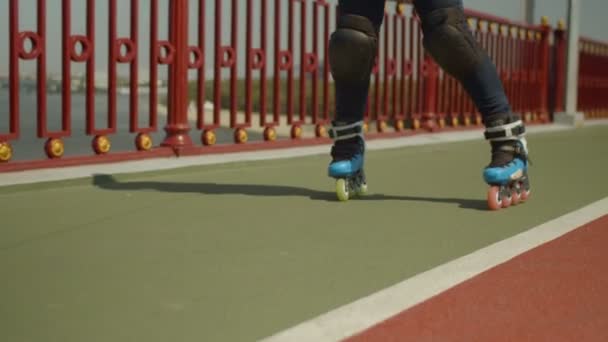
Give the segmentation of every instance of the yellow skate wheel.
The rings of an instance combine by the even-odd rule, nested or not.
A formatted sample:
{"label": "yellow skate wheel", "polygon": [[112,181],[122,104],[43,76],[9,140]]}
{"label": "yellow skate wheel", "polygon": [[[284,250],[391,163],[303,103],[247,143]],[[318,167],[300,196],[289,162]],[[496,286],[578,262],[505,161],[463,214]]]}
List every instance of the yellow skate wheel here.
{"label": "yellow skate wheel", "polygon": [[368,185],[366,184],[361,184],[357,192],[357,195],[360,196],[364,196],[368,194]]}
{"label": "yellow skate wheel", "polygon": [[342,202],[345,202],[349,200],[349,192],[347,184],[347,181],[344,179],[338,179],[336,183],[336,192],[338,200]]}

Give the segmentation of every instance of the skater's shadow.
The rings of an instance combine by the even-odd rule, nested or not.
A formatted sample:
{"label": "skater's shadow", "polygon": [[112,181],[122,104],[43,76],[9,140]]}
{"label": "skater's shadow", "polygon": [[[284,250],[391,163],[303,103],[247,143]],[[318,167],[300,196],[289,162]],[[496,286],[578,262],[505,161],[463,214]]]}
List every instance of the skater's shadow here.
{"label": "skater's shadow", "polygon": [[[228,194],[232,194],[265,197],[291,197],[295,196],[306,197],[312,200],[334,202],[338,202],[334,192],[321,191],[298,187],[278,185],[234,184],[200,183],[164,182],[144,181],[131,181],[123,182],[116,180],[112,175],[95,175],[92,182],[95,187],[106,190],[136,191],[149,190],[171,193],[195,193],[211,195]],[[462,208],[485,211],[487,207],[486,201],[471,199],[445,198],[419,197],[417,196],[399,196],[379,194],[370,194],[355,200],[360,201],[409,201],[418,202],[451,203],[457,204]]]}

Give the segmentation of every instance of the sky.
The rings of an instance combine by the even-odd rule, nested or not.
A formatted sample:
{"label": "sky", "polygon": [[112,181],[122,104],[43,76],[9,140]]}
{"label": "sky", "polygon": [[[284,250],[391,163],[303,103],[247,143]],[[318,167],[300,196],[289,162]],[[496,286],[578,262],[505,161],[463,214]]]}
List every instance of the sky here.
{"label": "sky", "polygon": [[[608,0],[581,0],[582,11],[581,30],[582,35],[601,40],[608,40],[608,32],[604,17],[608,10]],[[61,0],[47,0],[48,17],[47,21],[48,39],[48,69],[50,73],[60,72],[61,48],[60,34],[61,30]],[[522,20],[522,0],[464,0],[465,7],[516,20]],[[103,70],[107,67],[107,32],[108,0],[96,0],[96,33],[99,44],[96,53],[96,69]],[[8,30],[9,26],[8,9],[9,0],[0,0],[0,75],[6,75],[8,68]],[[559,18],[565,18],[567,10],[567,0],[537,0],[536,19],[539,23],[541,15],[548,16],[554,26]],[[140,42],[142,69],[147,65],[149,45],[149,22],[150,0],[140,0]],[[19,18],[21,30],[36,30],[36,0],[19,0],[20,12]],[[85,0],[72,0],[72,33],[77,34],[85,34]],[[119,36],[129,36],[130,1],[118,0],[118,26]],[[167,39],[167,26],[168,0],[159,0],[160,8],[160,39]],[[222,0],[223,12],[222,21],[223,33],[223,42],[229,43],[230,1]],[[196,16],[199,0],[189,0],[191,5],[190,12],[190,21],[191,43],[196,44]],[[207,32],[213,33],[214,0],[201,1],[206,4],[207,18]],[[239,36],[244,48],[245,0],[237,0],[241,9],[239,20]],[[32,73],[35,69],[35,62],[21,62],[21,73]],[[253,16],[254,24],[257,28],[260,20],[260,12],[256,5]],[[78,63],[72,63],[73,73],[84,72],[84,66]],[[269,18],[272,23],[274,0],[269,0]],[[259,40],[259,29],[254,31],[256,45]],[[126,73],[129,69],[123,66],[119,68],[119,73]],[[214,42],[212,34],[208,39],[208,46]],[[269,34],[269,43],[272,47],[272,39]],[[286,8],[287,0],[283,0],[284,8]],[[273,32],[273,27],[269,25],[269,32]],[[261,0],[253,0],[254,4]],[[327,0],[335,4],[335,0]],[[287,34],[283,34],[284,42]],[[286,23],[286,18],[281,19]],[[313,16],[309,13],[309,19]]]}

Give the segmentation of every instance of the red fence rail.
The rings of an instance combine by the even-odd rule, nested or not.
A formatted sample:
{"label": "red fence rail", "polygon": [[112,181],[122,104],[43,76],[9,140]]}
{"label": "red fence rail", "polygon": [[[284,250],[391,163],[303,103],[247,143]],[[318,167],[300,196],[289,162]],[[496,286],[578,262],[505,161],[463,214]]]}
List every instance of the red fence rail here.
{"label": "red fence rail", "polygon": [[598,118],[608,118],[608,78],[608,44],[590,39],[585,38],[580,41],[580,65],[578,89],[578,105],[579,111],[584,112],[587,118],[593,119]]}
{"label": "red fence rail", "polygon": [[[47,81],[47,55],[50,38],[46,29],[48,14],[45,0],[37,0],[36,27],[23,27],[18,19],[24,10],[18,0],[10,0],[8,29],[9,47],[8,108],[0,108],[0,119],[8,122],[7,129],[0,132],[0,161],[8,162],[13,156],[12,143],[23,139],[20,121],[26,114],[20,108],[21,85],[20,65],[24,60],[36,63],[36,137],[44,140],[47,160],[14,161],[0,164],[0,171],[165,156],[175,154],[198,154],[327,142],[325,127],[333,116],[333,86],[327,56],[329,35],[334,30],[337,12],[336,2],[327,0],[169,0],[168,10],[162,10],[158,0],[129,0],[130,18],[128,35],[121,35],[118,26],[119,7],[127,3],[108,0],[107,20],[99,16],[97,0],[86,0],[85,32],[77,32],[71,25],[74,15],[71,0],[61,0],[61,18],[51,18],[61,23],[61,129],[48,130]],[[458,82],[441,70],[423,50],[421,29],[409,6],[401,4],[387,8],[365,119],[367,133],[401,135],[421,129],[432,130],[481,124],[479,113]],[[550,88],[549,79],[564,76],[558,71],[563,60],[563,30],[555,31],[547,24],[531,26],[467,9],[471,30],[496,64],[515,112],[523,113],[527,122],[547,122],[550,114],[549,99],[555,99],[555,109],[561,106],[559,88]],[[584,42],[581,61],[581,105],[595,112],[606,107],[601,96],[590,96],[606,88],[606,47],[596,42]],[[83,133],[91,139],[93,153],[87,156],[64,157],[67,140],[82,128],[72,126],[73,118],[83,114],[86,122]],[[103,45],[107,46],[107,113],[97,111],[96,71],[101,68],[95,51]],[[86,70],[84,114],[72,106],[72,68],[82,63]],[[155,144],[151,138],[159,131],[160,107],[165,104],[159,94],[160,67],[168,70],[167,112],[164,141]],[[117,109],[118,68],[127,68],[129,88],[127,118],[121,118]],[[133,151],[111,152],[112,139],[118,140],[120,119],[128,120],[128,136],[135,140]],[[148,97],[141,100],[141,66],[149,72]],[[107,39],[103,40],[96,35],[101,24],[107,25]],[[230,141],[219,141],[219,131],[232,131]],[[168,38],[162,39],[160,24],[168,21]],[[146,123],[140,122],[143,101],[147,102]],[[249,134],[260,131],[259,142],[251,142]],[[314,127],[312,136],[306,137],[305,125]],[[286,125],[289,133],[281,139],[279,132]],[[150,20],[142,35],[140,21]],[[142,4],[149,8],[149,15],[141,10]],[[207,72],[211,67],[214,73],[211,80]],[[98,118],[104,118],[105,125],[99,126]],[[149,47],[146,58],[143,50],[146,43]],[[191,139],[196,131],[201,140]]]}

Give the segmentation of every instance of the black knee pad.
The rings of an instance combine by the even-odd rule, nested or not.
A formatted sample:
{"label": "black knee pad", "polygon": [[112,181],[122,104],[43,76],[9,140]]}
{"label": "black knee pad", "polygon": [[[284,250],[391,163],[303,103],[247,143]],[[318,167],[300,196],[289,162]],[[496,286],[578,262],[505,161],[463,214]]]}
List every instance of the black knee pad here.
{"label": "black knee pad", "polygon": [[442,68],[457,79],[462,80],[468,76],[487,56],[486,52],[481,48],[467,27],[466,18],[462,8],[458,7],[452,7],[448,8],[444,8],[433,11],[421,18],[424,36],[423,43],[429,53]]}
{"label": "black knee pad", "polygon": [[329,42],[329,61],[332,75],[336,82],[359,83],[364,83],[369,80],[372,69],[374,65],[378,44],[378,30],[374,26],[370,20],[364,17],[355,15],[344,15],[339,18],[336,31],[332,35]]}

